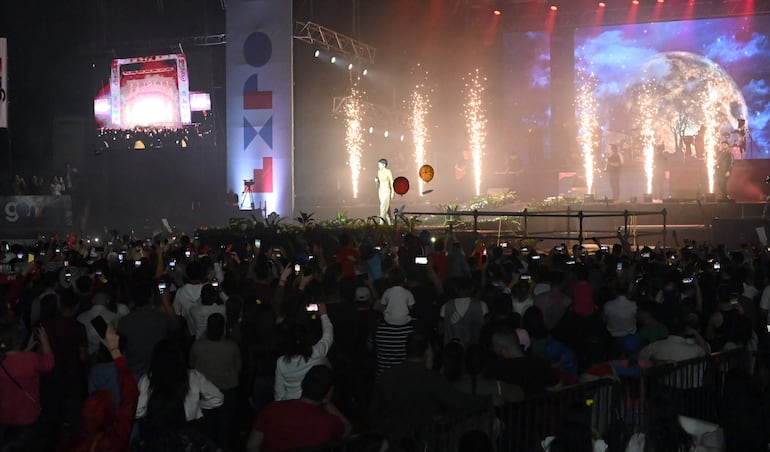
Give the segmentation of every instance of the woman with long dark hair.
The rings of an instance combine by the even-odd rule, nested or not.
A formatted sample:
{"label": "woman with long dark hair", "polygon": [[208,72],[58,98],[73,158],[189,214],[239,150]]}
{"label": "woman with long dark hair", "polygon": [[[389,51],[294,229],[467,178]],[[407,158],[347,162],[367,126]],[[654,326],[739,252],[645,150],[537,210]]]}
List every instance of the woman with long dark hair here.
{"label": "woman with long dark hair", "polygon": [[317,307],[322,326],[322,338],[313,344],[309,324],[298,322],[289,327],[286,348],[286,353],[279,358],[276,364],[274,391],[274,397],[276,401],[297,399],[301,398],[301,382],[307,372],[316,365],[329,363],[326,356],[333,342],[333,327],[327,313],[326,305],[318,303]]}
{"label": "woman with long dark hair", "polygon": [[[137,418],[146,417],[147,424],[162,425],[175,422],[181,419],[188,422],[203,418],[203,410],[219,407],[223,402],[222,392],[202,374],[196,370],[188,369],[183,355],[179,347],[173,340],[166,339],[159,342],[154,349],[148,374],[142,377],[139,382],[140,393],[137,410]],[[180,402],[183,410],[179,413]]]}

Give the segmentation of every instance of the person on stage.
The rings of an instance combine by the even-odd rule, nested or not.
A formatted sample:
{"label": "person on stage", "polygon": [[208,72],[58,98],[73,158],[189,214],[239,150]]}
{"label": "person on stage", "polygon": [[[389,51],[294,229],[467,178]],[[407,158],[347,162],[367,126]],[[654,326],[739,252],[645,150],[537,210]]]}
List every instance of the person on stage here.
{"label": "person on stage", "polygon": [[620,175],[623,162],[622,155],[619,153],[617,144],[612,144],[610,147],[610,153],[607,158],[605,171],[609,174],[609,177],[612,195],[613,200],[620,200]]}
{"label": "person on stage", "polygon": [[729,199],[730,197],[727,190],[728,181],[732,173],[734,159],[728,141],[722,141],[717,156],[715,174],[722,199]]}
{"label": "person on stage", "polygon": [[394,197],[393,182],[393,176],[391,171],[388,167],[388,162],[385,158],[378,160],[378,174],[375,180],[378,189],[379,205],[379,216],[384,219],[387,224],[391,224],[390,211],[390,200]]}

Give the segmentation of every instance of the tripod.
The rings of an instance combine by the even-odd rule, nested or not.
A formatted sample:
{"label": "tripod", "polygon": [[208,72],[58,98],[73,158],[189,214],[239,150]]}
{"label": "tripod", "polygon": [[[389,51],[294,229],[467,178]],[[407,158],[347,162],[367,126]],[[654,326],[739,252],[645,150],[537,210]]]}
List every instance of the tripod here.
{"label": "tripod", "polygon": [[255,209],[254,193],[252,189],[254,182],[252,181],[244,181],[244,187],[243,191],[241,195],[241,199],[240,208],[243,209],[244,203],[246,202],[247,196],[250,201],[250,206],[251,210]]}

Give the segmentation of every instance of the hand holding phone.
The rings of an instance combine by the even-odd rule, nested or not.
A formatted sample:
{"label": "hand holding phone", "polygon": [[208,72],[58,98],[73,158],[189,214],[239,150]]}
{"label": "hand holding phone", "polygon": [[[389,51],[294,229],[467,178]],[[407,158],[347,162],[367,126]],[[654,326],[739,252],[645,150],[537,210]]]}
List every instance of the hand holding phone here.
{"label": "hand holding phone", "polygon": [[98,334],[100,338],[104,339],[106,334],[108,325],[107,324],[103,317],[97,315],[97,316],[93,318],[90,322],[92,326]]}

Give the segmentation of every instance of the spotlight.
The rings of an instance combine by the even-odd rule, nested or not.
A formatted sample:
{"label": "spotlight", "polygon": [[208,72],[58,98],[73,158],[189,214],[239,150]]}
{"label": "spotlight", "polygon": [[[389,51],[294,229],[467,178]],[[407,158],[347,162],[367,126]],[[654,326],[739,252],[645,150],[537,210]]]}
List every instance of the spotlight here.
{"label": "spotlight", "polygon": [[349,63],[348,68],[348,70],[352,70],[353,68],[353,64],[351,63]]}
{"label": "spotlight", "polygon": [[315,50],[314,55],[315,58],[318,58],[320,55],[320,50]]}
{"label": "spotlight", "polygon": [[[404,135],[401,135],[400,137],[400,141],[403,142],[405,138]],[[770,177],[769,175],[768,177]]]}
{"label": "spotlight", "polygon": [[638,5],[639,4],[639,0],[632,0],[632,4],[634,5]]}
{"label": "spotlight", "polygon": [[497,9],[493,11],[493,14],[496,16],[500,16],[502,15],[502,11],[498,9]]}
{"label": "spotlight", "polygon": [[658,3],[664,3],[665,0],[657,0]]}
{"label": "spotlight", "polygon": [[371,126],[368,130],[371,135],[374,131],[374,128],[372,127]]}
{"label": "spotlight", "polygon": [[386,130],[384,133],[384,137],[387,138],[389,137],[389,131]]}
{"label": "spotlight", "polygon": [[598,5],[600,8],[604,8],[606,7],[606,3],[604,2],[599,2]]}
{"label": "spotlight", "polygon": [[332,64],[336,63],[336,57],[334,56],[332,56],[330,60]]}
{"label": "spotlight", "polygon": [[368,73],[368,69],[364,68],[366,69],[363,69],[362,74],[364,76],[366,76]]}
{"label": "spotlight", "polygon": [[556,11],[558,10],[558,6],[554,5],[551,5],[550,8],[550,10],[555,12]]}

